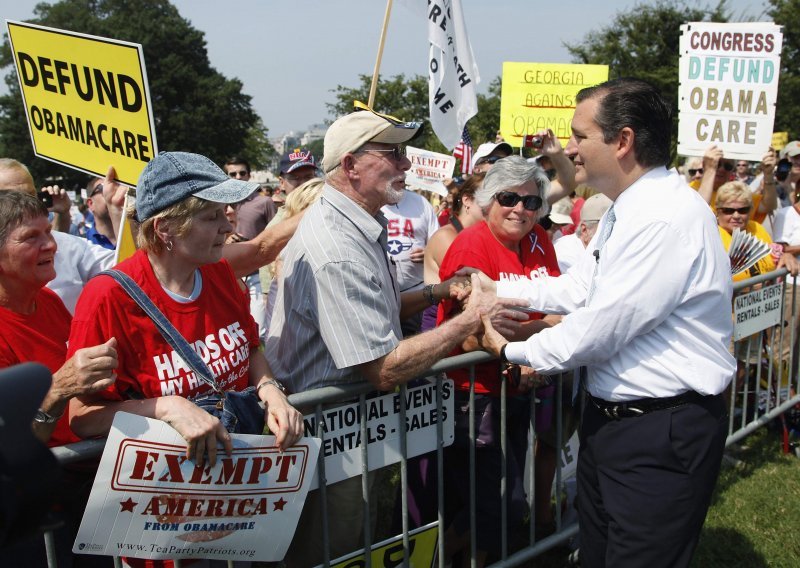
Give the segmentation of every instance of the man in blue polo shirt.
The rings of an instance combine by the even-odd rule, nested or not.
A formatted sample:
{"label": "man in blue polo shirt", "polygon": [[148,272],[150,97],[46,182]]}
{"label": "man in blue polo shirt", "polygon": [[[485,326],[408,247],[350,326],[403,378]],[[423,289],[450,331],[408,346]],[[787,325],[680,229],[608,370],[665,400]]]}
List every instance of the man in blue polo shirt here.
{"label": "man in blue polo shirt", "polygon": [[93,216],[93,224],[87,229],[86,236],[87,240],[110,250],[115,250],[116,242],[116,236],[108,205],[103,194],[104,185],[103,187],[104,178],[98,177],[92,178],[87,187],[87,198],[86,203]]}

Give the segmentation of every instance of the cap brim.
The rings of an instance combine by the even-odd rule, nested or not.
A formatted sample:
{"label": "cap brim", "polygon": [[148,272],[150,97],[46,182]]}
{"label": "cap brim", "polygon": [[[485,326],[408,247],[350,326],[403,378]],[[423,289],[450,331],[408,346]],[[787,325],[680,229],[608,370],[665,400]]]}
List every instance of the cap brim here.
{"label": "cap brim", "polygon": [[392,144],[400,144],[408,142],[414,139],[422,132],[424,125],[422,122],[406,122],[408,123],[392,124],[377,135],[369,140],[369,142]]}
{"label": "cap brim", "polygon": [[230,178],[217,185],[192,194],[196,197],[209,201],[226,204],[237,203],[244,200],[260,187],[259,182],[244,181]]}
{"label": "cap brim", "polygon": [[290,173],[300,168],[305,167],[311,167],[316,169],[318,167],[315,163],[308,161],[302,161],[291,165],[288,169],[282,171],[281,174]]}
{"label": "cap brim", "polygon": [[555,224],[559,224],[564,225],[572,224],[572,219],[567,215],[560,214],[556,213],[550,213],[549,216],[550,220]]}

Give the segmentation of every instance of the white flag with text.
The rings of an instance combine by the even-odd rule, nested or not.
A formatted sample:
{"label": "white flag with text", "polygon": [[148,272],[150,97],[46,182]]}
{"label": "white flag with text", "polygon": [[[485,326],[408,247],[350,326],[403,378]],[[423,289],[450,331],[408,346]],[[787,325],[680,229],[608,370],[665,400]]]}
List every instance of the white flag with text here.
{"label": "white flag with text", "polygon": [[[428,66],[429,76],[429,108],[431,125],[433,130],[445,147],[451,150],[460,142],[462,133],[468,120],[477,114],[476,86],[480,81],[478,69],[475,63],[465,24],[460,0],[428,0],[425,11],[428,22],[428,35],[430,46]],[[424,0],[402,0],[405,5],[418,12]]]}

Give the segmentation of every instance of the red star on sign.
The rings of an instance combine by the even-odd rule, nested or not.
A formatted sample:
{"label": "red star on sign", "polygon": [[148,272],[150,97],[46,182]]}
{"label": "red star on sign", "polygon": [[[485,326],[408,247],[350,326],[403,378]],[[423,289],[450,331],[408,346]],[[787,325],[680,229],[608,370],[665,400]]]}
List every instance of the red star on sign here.
{"label": "red star on sign", "polygon": [[283,510],[285,505],[288,503],[282,497],[274,503],[274,510]]}
{"label": "red star on sign", "polygon": [[134,512],[134,508],[138,503],[134,502],[130,497],[125,501],[121,501],[120,504],[121,508],[120,512]]}

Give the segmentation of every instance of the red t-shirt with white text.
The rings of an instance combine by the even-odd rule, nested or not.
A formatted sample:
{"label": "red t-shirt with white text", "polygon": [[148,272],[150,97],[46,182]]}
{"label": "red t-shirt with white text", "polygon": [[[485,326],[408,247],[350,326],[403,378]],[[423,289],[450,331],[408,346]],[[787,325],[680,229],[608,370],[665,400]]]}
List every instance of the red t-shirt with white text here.
{"label": "red t-shirt with white text", "polygon": [[[461,231],[449,248],[442,261],[439,274],[442,281],[451,277],[459,269],[465,267],[477,268],[493,280],[498,281],[516,280],[525,278],[533,279],[560,275],[554,248],[545,230],[537,224],[519,243],[520,250],[519,254],[505,247],[494,237],[485,221],[481,222]],[[498,379],[499,363],[495,361],[475,366],[475,393],[489,393],[496,396],[500,395],[500,384]],[[455,389],[469,390],[469,373],[465,370],[448,371],[448,376],[454,380]],[[444,301],[440,304],[437,316],[437,326],[449,318],[453,305],[453,301]],[[536,313],[530,315],[530,319],[541,319],[543,314]],[[463,353],[459,346],[451,355]],[[512,386],[508,394],[516,394]]]}
{"label": "red t-shirt with white text", "polygon": [[[147,398],[174,395],[189,397],[207,391],[210,387],[204,384],[163,338],[152,321],[112,277],[98,276],[87,284],[77,304],[70,337],[69,354],[82,347],[101,343],[112,337],[117,337],[119,365],[115,384],[101,394],[106,398],[116,400],[131,398],[128,389]],[[229,264],[225,260],[200,267],[203,287],[198,298],[188,303],[178,302],[168,295],[157,280],[145,252],[141,250],[115,268],[132,277],[147,295],[203,359],[223,389],[243,390],[249,383],[249,354],[259,347],[258,334],[247,303]]]}

